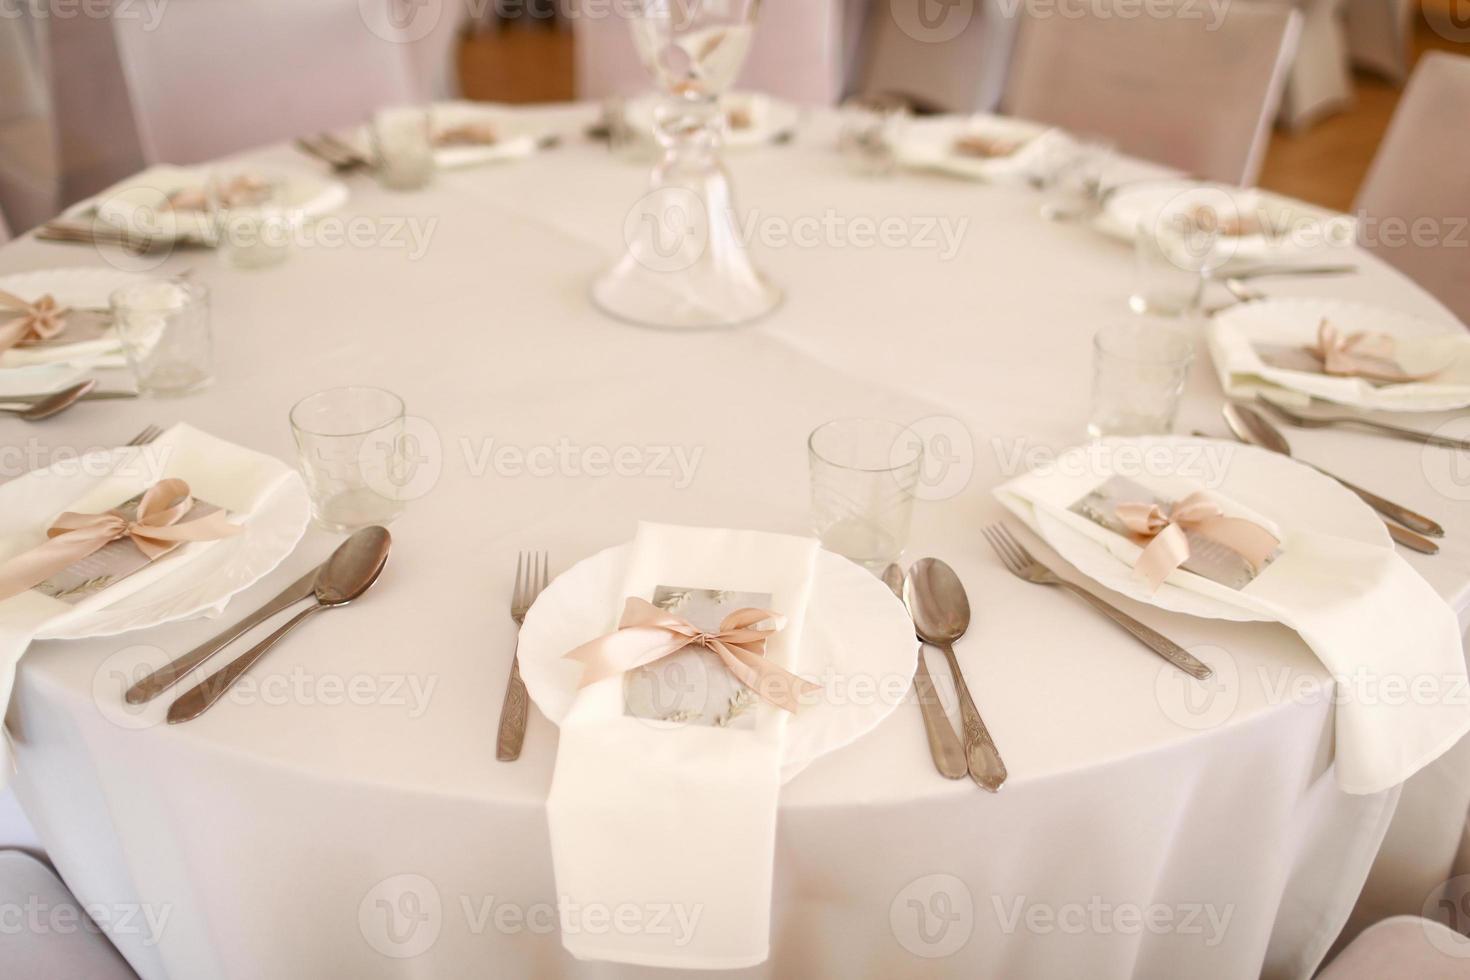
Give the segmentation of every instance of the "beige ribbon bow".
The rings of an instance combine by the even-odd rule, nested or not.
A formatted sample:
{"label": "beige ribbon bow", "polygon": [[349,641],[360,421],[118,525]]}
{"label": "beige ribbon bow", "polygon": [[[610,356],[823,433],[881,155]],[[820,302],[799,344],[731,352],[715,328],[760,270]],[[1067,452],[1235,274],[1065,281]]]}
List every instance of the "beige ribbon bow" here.
{"label": "beige ribbon bow", "polygon": [[1382,333],[1357,332],[1345,335],[1325,319],[1319,325],[1316,343],[1307,347],[1309,352],[1323,362],[1325,373],[1336,376],[1362,377],[1366,379],[1393,382],[1410,382],[1428,379],[1438,373],[1410,374],[1402,370],[1395,361],[1396,343],[1394,336]]}
{"label": "beige ribbon bow", "polygon": [[585,644],[566,654],[565,658],[580,661],[585,667],[578,689],[662,659],[692,645],[704,646],[714,652],[734,677],[766,701],[793,713],[800,707],[799,697],[821,689],[764,658],[767,637],[785,627],[786,618],[767,609],[744,608],[728,614],[714,633],[703,632],[682,618],[660,609],[640,598],[628,597],[618,630]]}
{"label": "beige ribbon bow", "polygon": [[1156,591],[1170,573],[1188,560],[1190,553],[1186,532],[1191,531],[1216,541],[1240,555],[1258,572],[1279,546],[1279,540],[1264,528],[1249,520],[1224,516],[1220,505],[1203,491],[1196,491],[1175,504],[1167,515],[1157,504],[1133,502],[1119,504],[1114,511],[1130,532],[1152,539],[1134,565],[1134,570],[1148,585],[1151,592]]}
{"label": "beige ribbon bow", "polygon": [[139,503],[135,518],[130,521],[115,511],[98,514],[62,513],[47,531],[47,542],[0,565],[0,601],[9,598],[37,585],[116,540],[129,538],[151,562],[186,542],[216,540],[239,534],[242,528],[229,522],[223,510],[214,511],[204,517],[180,523],[194,505],[189,486],[183,480],[172,478],[160,481],[145,493]]}
{"label": "beige ribbon bow", "polygon": [[60,334],[65,327],[65,318],[71,310],[59,304],[49,293],[32,303],[8,292],[0,291],[0,313],[11,312],[19,315],[0,322],[0,353],[14,346],[50,339]]}

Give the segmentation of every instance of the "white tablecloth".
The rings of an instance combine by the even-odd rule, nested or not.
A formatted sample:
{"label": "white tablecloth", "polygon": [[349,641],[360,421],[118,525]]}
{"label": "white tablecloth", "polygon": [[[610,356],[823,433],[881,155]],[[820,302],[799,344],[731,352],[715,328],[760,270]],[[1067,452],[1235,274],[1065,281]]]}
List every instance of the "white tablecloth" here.
{"label": "white tablecloth", "polygon": [[[758,231],[753,249],[789,297],[769,322],[744,330],[683,336],[619,326],[589,308],[587,283],[615,256],[627,207],[643,192],[646,169],[577,139],[530,162],[443,175],[430,192],[393,196],[358,177],[342,220],[379,215],[436,220],[426,250],[320,245],[265,273],[234,273],[197,254],[175,254],[166,270],[196,266],[213,290],[220,370],[216,386],[187,400],[90,403],[39,428],[0,420],[2,441],[46,449],[123,441],[145,423],[177,420],[290,459],[287,410],[298,397],[331,384],[374,383],[401,392],[416,419],[421,496],[393,527],[397,548],[378,588],[357,606],[313,621],[259,665],[242,692],[187,726],[162,724],[166,699],[138,716],[120,709],[121,676],[189,649],[221,625],[203,620],[112,639],[36,645],[22,663],[8,724],[18,744],[18,790],[53,859],[82,901],[167,915],[156,937],[136,914],[113,937],[143,977],[635,976],[635,972],[572,961],[559,943],[544,808],[556,746],[555,728],[535,714],[518,764],[494,761],[495,729],[514,636],[506,607],[518,549],[549,548],[556,569],[631,536],[637,518],[803,532],[807,510],[805,435],[821,420],[854,413],[917,420],[953,436],[958,459],[940,499],[919,505],[909,555],[941,554],[966,581],[976,616],[957,653],[1012,775],[1000,796],[935,776],[915,705],[905,704],[875,733],[810,767],[781,794],[771,960],[742,976],[1308,976],[1348,914],[1391,817],[1397,793],[1349,798],[1333,785],[1330,684],[1309,651],[1284,627],[1206,622],[1121,603],[1217,666],[1219,680],[1202,699],[1186,700],[1182,677],[1082,604],[1009,577],[978,533],[1001,514],[989,488],[1083,435],[1093,329],[1125,311],[1131,252],[1083,227],[1043,223],[1030,192],[913,175],[880,182],[848,175],[816,127],[793,145],[728,156],[741,204],[768,229],[817,222],[819,245],[782,245]],[[1332,432],[1291,433],[1300,451],[1442,520],[1450,533],[1440,558],[1409,558],[1458,610],[1470,606],[1470,519],[1415,446]],[[1280,293],[1326,289],[1445,319],[1446,312],[1396,273],[1363,254],[1357,278],[1271,284]],[[858,244],[856,223],[894,216],[966,223],[957,250]],[[321,559],[336,539],[313,530],[289,561],[227,610],[236,619]],[[23,240],[0,251],[0,272],[96,261],[89,251]],[[1218,432],[1219,387],[1203,361],[1195,369],[1181,426]],[[613,928],[660,910],[587,910],[585,928]],[[637,475],[588,475],[628,445]],[[281,148],[260,159],[312,166]],[[559,114],[573,133],[592,109]],[[687,478],[672,461],[698,460]]]}

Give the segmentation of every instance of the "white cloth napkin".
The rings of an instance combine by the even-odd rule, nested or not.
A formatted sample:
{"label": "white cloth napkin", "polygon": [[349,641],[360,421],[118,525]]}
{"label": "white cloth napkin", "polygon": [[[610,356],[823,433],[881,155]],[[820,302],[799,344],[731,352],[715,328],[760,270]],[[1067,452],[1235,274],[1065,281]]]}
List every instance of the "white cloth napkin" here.
{"label": "white cloth napkin", "polygon": [[90,371],[86,366],[65,363],[9,368],[0,360],[0,399],[51,393],[73,385],[83,380]]}
{"label": "white cloth napkin", "polygon": [[[1466,670],[1457,615],[1394,550],[1293,527],[1261,519],[1282,540],[1281,554],[1244,589],[1235,590],[1178,568],[1161,588],[1183,588],[1254,612],[1294,629],[1338,682],[1340,702],[1336,713],[1336,772],[1339,785],[1347,793],[1370,794],[1397,785],[1442,754],[1470,729],[1470,707],[1465,706]],[[999,500],[1045,538],[1050,533],[1076,533],[1098,542],[1130,567],[1143,549],[1068,508],[1109,475],[1104,454],[1097,455],[1097,473],[1034,472],[1013,480],[994,491]],[[1180,481],[1137,480],[1169,499],[1182,498]],[[1251,512],[1222,498],[1226,513],[1251,518]],[[1037,522],[1038,511],[1055,520]]]}
{"label": "white cloth napkin", "polygon": [[[0,562],[44,542],[46,529],[61,512],[99,513],[124,502],[160,480],[175,477],[185,480],[196,498],[226,509],[232,523],[243,524],[283,484],[293,478],[293,471],[278,460],[219,439],[183,424],[175,425],[151,445],[114,451],[111,470],[79,496],[55,502],[50,514],[20,531],[0,535]],[[71,605],[32,590],[0,602],[0,718],[9,702],[16,665],[34,637],[65,622],[106,607],[181,571],[220,541],[187,543],[106,589]],[[22,476],[0,488],[0,513],[11,507],[26,480],[39,477]],[[11,768],[7,742],[0,738],[0,789],[8,779]]]}
{"label": "white cloth napkin", "polygon": [[[787,713],[761,701],[754,729],[732,729],[658,722],[623,715],[623,677],[613,677],[582,690],[562,724],[553,783],[547,805],[553,859],[562,913],[562,943],[575,957],[663,967],[734,970],[767,960],[777,801]],[[624,595],[652,599],[658,585],[770,593],[770,608],[788,617],[786,628],[767,641],[768,658],[795,670],[818,545],[811,539],[751,531],[694,528],[645,523],[639,526],[626,574]],[[608,631],[615,627],[619,610],[608,610]]]}
{"label": "white cloth napkin", "polygon": [[1264,341],[1285,345],[1307,346],[1315,341],[1318,320],[1292,321],[1284,317],[1269,334],[1241,329],[1230,316],[1220,316],[1211,323],[1207,336],[1212,359],[1223,388],[1230,396],[1250,399],[1262,388],[1283,402],[1304,405],[1313,397],[1371,410],[1406,411],[1435,411],[1452,409],[1470,402],[1470,335],[1465,332],[1398,338],[1397,361],[1412,374],[1444,368],[1437,376],[1422,381],[1375,385],[1364,379],[1290,370],[1269,365],[1262,360],[1254,344]]}

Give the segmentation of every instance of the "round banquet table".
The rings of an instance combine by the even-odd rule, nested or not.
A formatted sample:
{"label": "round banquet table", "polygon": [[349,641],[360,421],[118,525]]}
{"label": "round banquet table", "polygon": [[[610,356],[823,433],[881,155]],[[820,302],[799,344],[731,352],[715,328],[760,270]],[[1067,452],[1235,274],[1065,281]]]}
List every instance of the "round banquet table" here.
{"label": "round banquet table", "polygon": [[[843,414],[917,420],[951,438],[953,469],[918,506],[907,554],[944,556],[965,580],[976,616],[957,653],[1011,774],[999,796],[935,775],[916,705],[906,701],[873,733],[818,761],[783,788],[779,812],[770,961],[741,976],[1308,977],[1345,923],[1392,817],[1399,792],[1349,797],[1334,784],[1331,680],[1294,634],[1279,626],[1197,620],[1112,598],[1217,667],[1217,680],[1191,694],[1161,661],[1081,603],[1008,576],[979,533],[1003,515],[991,487],[1082,438],[1094,328],[1125,311],[1132,251],[1084,226],[1040,221],[1032,192],[912,173],[880,181],[851,175],[832,149],[830,116],[814,115],[795,144],[727,155],[740,204],[756,223],[751,249],[788,296],[769,320],[739,331],[681,334],[625,327],[590,307],[588,283],[619,252],[624,215],[644,190],[648,163],[615,157],[578,136],[593,107],[538,109],[570,135],[560,148],[520,163],[442,174],[430,191],[395,196],[358,176],[340,220],[363,218],[384,240],[304,248],[277,270],[230,272],[204,253],[176,251],[162,271],[193,269],[213,290],[218,382],[185,400],[91,402],[38,428],[0,420],[4,440],[57,448],[120,444],[146,423],[182,421],[286,460],[294,456],[286,414],[296,399],[325,386],[373,383],[403,394],[418,430],[418,496],[394,525],[395,553],[377,589],[352,609],[317,619],[260,663],[242,692],[186,726],[162,723],[167,697],[137,713],[120,706],[124,678],[189,649],[320,562],[338,538],[314,528],[282,567],[233,601],[226,614],[113,638],[35,644],[22,661],[7,723],[17,752],[16,789],[52,858],[80,899],[114,915],[112,938],[144,978],[512,976],[623,978],[639,971],[572,959],[560,946],[544,807],[558,745],[555,728],[533,711],[522,759],[497,763],[494,736],[515,637],[507,606],[518,551],[546,548],[556,570],[631,537],[637,519],[805,532],[808,431]],[[1470,519],[1416,446],[1330,431],[1291,432],[1298,449],[1445,523],[1445,553],[1408,559],[1463,616],[1470,605]],[[1452,323],[1442,306],[1364,253],[1357,277],[1272,282],[1271,290],[1363,298]],[[1204,357],[1194,367],[1179,428],[1222,434],[1220,388]],[[0,272],[99,262],[93,251],[23,239],[0,251]],[[390,243],[390,230],[406,219],[434,222],[422,254]],[[634,469],[599,476],[598,449],[636,448]],[[859,228],[888,217],[912,238],[873,242]],[[250,155],[262,165],[315,166],[283,146]],[[963,231],[952,253],[923,243],[940,220]],[[520,471],[495,452],[508,446],[525,453]]]}

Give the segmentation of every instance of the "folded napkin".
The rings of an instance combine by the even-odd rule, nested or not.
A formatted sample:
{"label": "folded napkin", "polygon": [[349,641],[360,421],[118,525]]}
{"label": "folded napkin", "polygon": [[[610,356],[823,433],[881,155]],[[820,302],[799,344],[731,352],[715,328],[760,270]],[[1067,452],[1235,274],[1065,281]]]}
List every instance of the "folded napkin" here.
{"label": "folded napkin", "polygon": [[[784,736],[790,713],[758,698],[750,702],[753,724],[722,727],[628,716],[623,676],[613,676],[583,687],[562,724],[555,771],[547,808],[558,895],[561,901],[563,944],[575,957],[663,967],[731,969],[756,965],[767,958],[776,819]],[[641,523],[626,570],[624,596],[652,600],[660,586],[770,595],[768,608],[785,616],[785,625],[766,640],[765,658],[795,670],[817,548],[815,540],[760,532],[667,526]],[[608,611],[608,631],[617,625],[621,605]]]}
{"label": "folded napkin", "polygon": [[1308,364],[1312,360],[1307,351],[1319,345],[1320,317],[1290,317],[1268,327],[1251,320],[1239,322],[1227,313],[1212,320],[1207,337],[1220,382],[1229,396],[1250,399],[1263,387],[1285,402],[1303,405],[1315,397],[1346,405],[1390,411],[1431,411],[1452,409],[1470,403],[1470,334],[1459,332],[1394,338],[1394,357],[1407,374],[1433,374],[1422,380],[1388,383],[1363,377],[1335,375],[1307,370],[1296,370],[1263,360],[1262,349],[1265,345],[1300,351]]}
{"label": "folded napkin", "polygon": [[531,134],[501,138],[490,144],[448,144],[436,146],[434,154],[436,164],[443,169],[455,169],[524,158],[535,155],[538,149],[538,139]]}
{"label": "folded napkin", "polygon": [[23,396],[47,394],[69,387],[85,379],[92,369],[87,366],[65,363],[11,368],[0,366],[0,400]]}
{"label": "folded napkin", "polygon": [[[1336,712],[1336,770],[1339,787],[1351,794],[1375,793],[1401,783],[1452,746],[1470,727],[1470,709],[1462,703],[1467,673],[1456,614],[1393,549],[1277,524],[1226,498],[1224,512],[1259,523],[1281,539],[1280,553],[1244,588],[1235,589],[1181,569],[1173,570],[1161,588],[1186,590],[1286,625],[1296,631],[1338,682],[1340,700]],[[1077,534],[1099,543],[1128,567],[1136,566],[1143,548],[1069,508],[1112,474],[1106,454],[1081,454],[1095,466],[1088,473],[1063,467],[1026,474],[996,489],[995,496],[1040,535]],[[1138,480],[1163,497],[1179,501],[1201,487],[1177,478]]]}
{"label": "folded napkin", "polygon": [[[44,532],[63,512],[103,513],[169,477],[185,480],[195,498],[227,510],[229,522],[243,525],[278,488],[295,477],[292,470],[280,461],[216,438],[180,423],[150,445],[114,451],[111,470],[79,496],[56,500],[50,514],[21,528],[11,519],[0,516],[0,564],[47,541]],[[117,602],[183,570],[218,541],[200,541],[182,545],[103,590],[70,604],[33,590],[0,601],[0,717],[9,701],[16,664],[34,638]],[[27,476],[0,487],[0,515],[5,515],[15,504],[12,498],[26,491]],[[7,747],[0,739],[0,788],[7,781],[10,769]]]}

